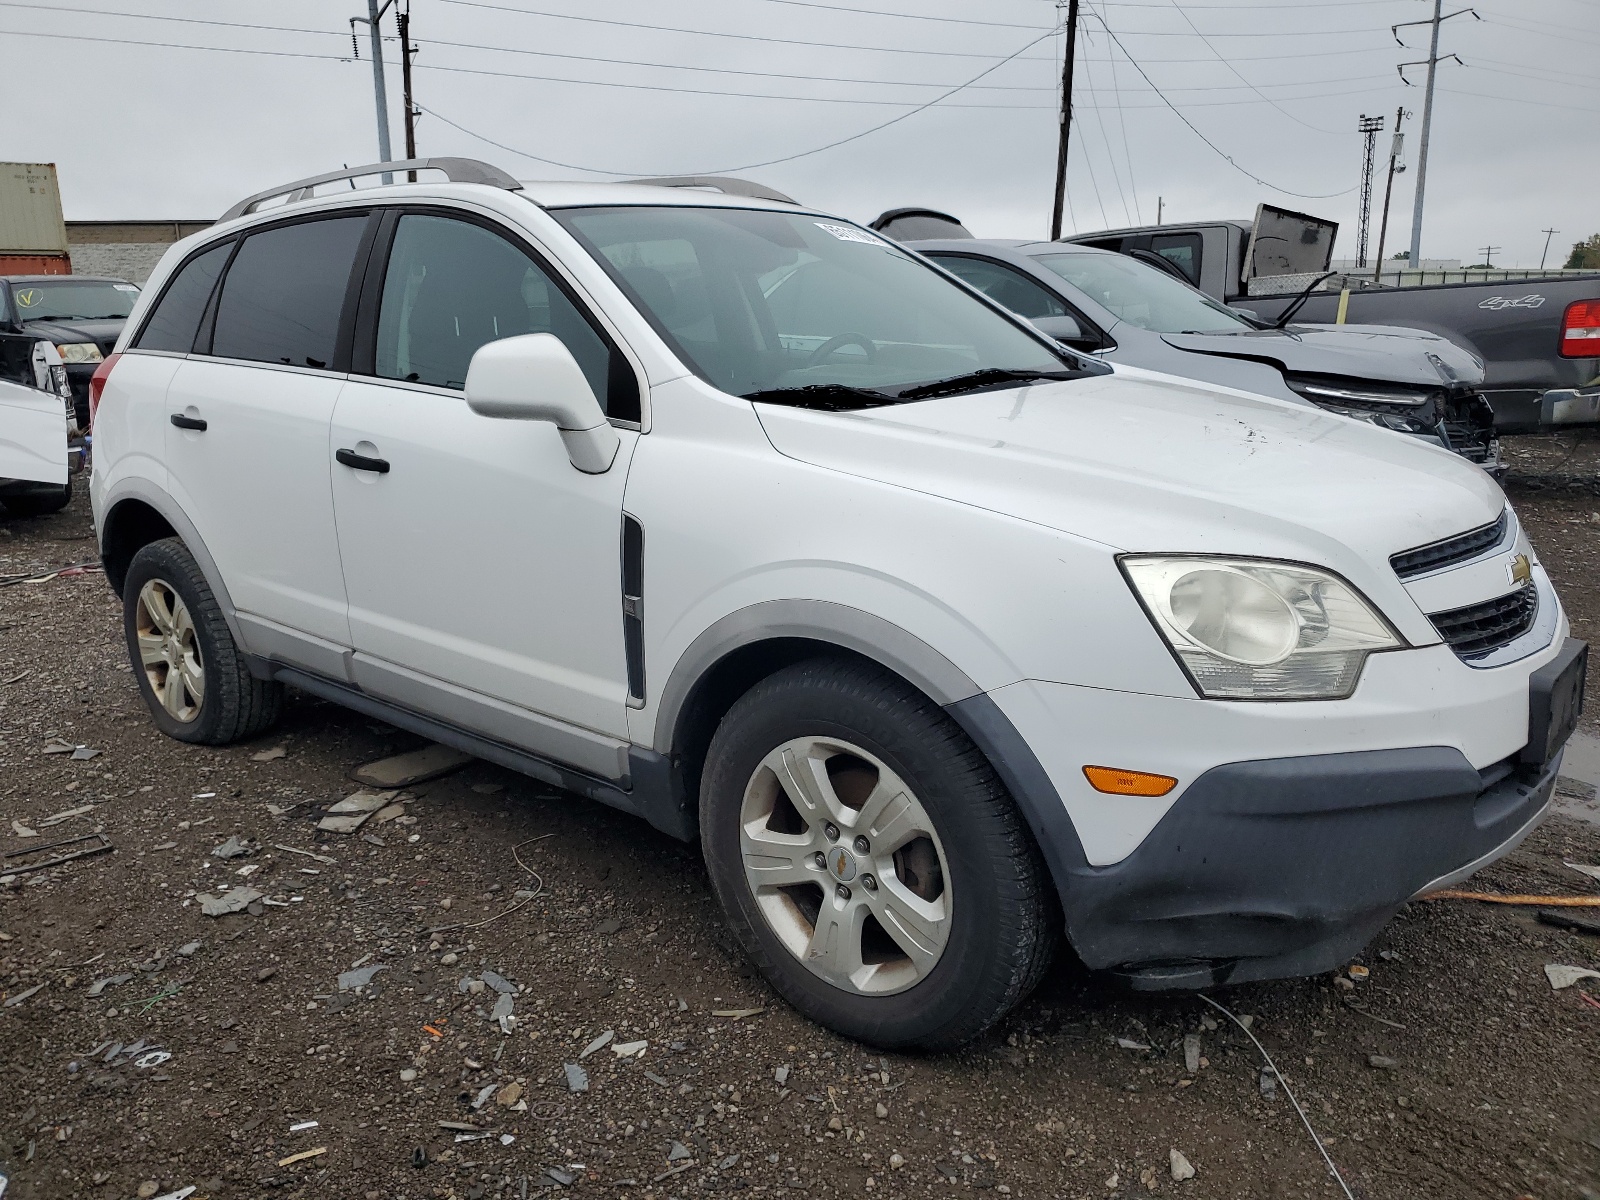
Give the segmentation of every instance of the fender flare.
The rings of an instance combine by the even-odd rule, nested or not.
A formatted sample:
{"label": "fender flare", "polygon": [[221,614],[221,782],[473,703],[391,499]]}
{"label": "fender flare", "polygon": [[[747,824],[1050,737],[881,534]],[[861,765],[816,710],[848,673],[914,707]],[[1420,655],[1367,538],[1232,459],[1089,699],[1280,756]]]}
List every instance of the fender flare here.
{"label": "fender flare", "polygon": [[118,506],[129,500],[142,502],[157,512],[172,528],[195,559],[222,613],[235,644],[248,654],[248,644],[236,619],[235,607],[217,564],[189,517],[169,494],[146,479],[128,478],[111,485],[101,505],[102,516],[97,521],[97,541],[103,560],[107,535],[112,530]]}
{"label": "fender flare", "polygon": [[895,671],[943,707],[980,694],[983,689],[964,671],[935,648],[888,620],[857,608],[830,601],[790,599],[761,602],[725,615],[702,632],[679,657],[661,690],[651,746],[659,752],[670,754],[684,707],[699,681],[729,653],[756,642],[789,638],[812,640],[853,651]]}

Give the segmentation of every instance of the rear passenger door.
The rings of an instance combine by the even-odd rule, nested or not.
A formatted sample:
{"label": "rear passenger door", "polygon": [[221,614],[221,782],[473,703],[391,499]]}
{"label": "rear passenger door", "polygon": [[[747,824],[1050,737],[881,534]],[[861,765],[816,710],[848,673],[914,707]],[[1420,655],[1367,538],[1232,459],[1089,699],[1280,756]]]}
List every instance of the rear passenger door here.
{"label": "rear passenger door", "polygon": [[[333,492],[350,609],[354,677],[365,690],[613,780],[625,772],[627,678],[623,645],[619,547],[623,492],[640,414],[639,377],[616,343],[537,251],[493,224],[453,210],[410,210],[388,216],[362,298],[362,319],[351,379],[338,399],[332,447],[354,465],[334,466]],[[553,424],[489,419],[469,410],[462,391],[471,355],[487,341],[534,332],[552,332],[572,351],[622,438],[612,469],[596,476],[576,471]]]}
{"label": "rear passenger door", "polygon": [[[357,262],[364,264],[375,219],[367,212],[340,212],[249,231],[234,244],[219,284],[209,297],[192,349],[167,390],[166,458],[172,495],[189,515],[228,586],[251,650],[342,677],[343,654],[350,644],[346,599],[333,513],[329,427],[348,364]],[[162,326],[160,306],[140,342]]]}

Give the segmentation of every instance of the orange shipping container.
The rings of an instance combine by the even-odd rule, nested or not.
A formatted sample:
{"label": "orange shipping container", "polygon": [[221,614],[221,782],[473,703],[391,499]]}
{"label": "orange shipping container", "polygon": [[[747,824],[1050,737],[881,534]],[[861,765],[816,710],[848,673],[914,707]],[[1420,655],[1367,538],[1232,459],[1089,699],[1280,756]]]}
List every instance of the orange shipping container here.
{"label": "orange shipping container", "polygon": [[63,255],[0,255],[0,276],[11,275],[66,275],[71,273],[70,259]]}

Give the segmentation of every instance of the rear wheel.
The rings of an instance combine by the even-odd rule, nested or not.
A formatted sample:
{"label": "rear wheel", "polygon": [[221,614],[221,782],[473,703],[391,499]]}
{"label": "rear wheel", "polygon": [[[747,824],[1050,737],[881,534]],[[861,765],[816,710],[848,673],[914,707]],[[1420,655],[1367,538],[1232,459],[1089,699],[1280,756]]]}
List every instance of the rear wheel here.
{"label": "rear wheel", "polygon": [[220,746],[254,737],[274,724],[281,709],[282,685],[253,678],[232,636],[221,610],[195,560],[179,539],[169,538],[146,545],[133,556],[124,583],[124,629],[139,689],[159,729],[179,741]]}
{"label": "rear wheel", "polygon": [[1045,970],[1058,935],[1047,875],[1026,827],[986,759],[939,707],[893,675],[870,664],[818,659],[791,667],[758,684],[727,713],[709,749],[701,796],[702,840],[715,891],[744,950],[783,997],[814,1020],[878,1047],[935,1049],[957,1045],[981,1033],[1028,993]]}
{"label": "rear wheel", "polygon": [[35,490],[8,496],[0,496],[0,501],[11,514],[21,517],[48,515],[62,510],[69,504],[73,496],[73,486],[71,480],[57,488],[42,490]]}

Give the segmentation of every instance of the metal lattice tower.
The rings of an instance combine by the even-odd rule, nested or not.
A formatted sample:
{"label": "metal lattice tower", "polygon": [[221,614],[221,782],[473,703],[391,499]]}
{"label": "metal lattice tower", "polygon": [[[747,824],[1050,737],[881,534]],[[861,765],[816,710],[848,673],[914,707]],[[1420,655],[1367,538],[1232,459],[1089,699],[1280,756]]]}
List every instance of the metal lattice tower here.
{"label": "metal lattice tower", "polygon": [[1364,135],[1364,151],[1361,183],[1359,191],[1359,211],[1356,264],[1358,268],[1366,267],[1375,159],[1376,134],[1383,130],[1385,121],[1383,116],[1370,117],[1363,114],[1359,117],[1358,131]]}

